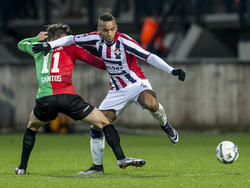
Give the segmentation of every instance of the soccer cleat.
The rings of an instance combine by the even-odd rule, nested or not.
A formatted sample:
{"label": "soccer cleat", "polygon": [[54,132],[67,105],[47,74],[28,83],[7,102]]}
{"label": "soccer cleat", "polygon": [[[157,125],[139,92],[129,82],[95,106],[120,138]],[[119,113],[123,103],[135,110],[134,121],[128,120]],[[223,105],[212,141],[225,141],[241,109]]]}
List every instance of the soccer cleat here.
{"label": "soccer cleat", "polygon": [[24,169],[19,169],[18,167],[15,169],[15,173],[19,175],[23,175],[26,174],[26,170]]}
{"label": "soccer cleat", "polygon": [[118,166],[123,169],[127,168],[128,166],[141,167],[145,165],[146,163],[146,161],[142,159],[140,159],[125,157],[127,158],[121,159],[123,160],[118,160]]}
{"label": "soccer cleat", "polygon": [[103,174],[104,172],[103,165],[97,165],[93,164],[90,168],[84,171],[79,172],[78,174],[81,175],[96,174]]}
{"label": "soccer cleat", "polygon": [[173,144],[177,144],[179,140],[179,136],[177,131],[168,123],[164,126],[161,126],[161,128],[165,131],[168,136],[170,140]]}

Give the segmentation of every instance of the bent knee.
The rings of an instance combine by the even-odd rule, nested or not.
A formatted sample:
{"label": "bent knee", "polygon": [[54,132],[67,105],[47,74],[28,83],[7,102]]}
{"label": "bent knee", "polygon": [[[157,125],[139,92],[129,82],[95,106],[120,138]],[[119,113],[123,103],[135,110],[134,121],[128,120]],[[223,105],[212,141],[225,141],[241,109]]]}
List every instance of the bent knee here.
{"label": "bent knee", "polygon": [[100,128],[100,129],[104,129],[102,128],[111,123],[103,114],[103,117],[97,120],[96,121],[94,124],[96,126]]}
{"label": "bent knee", "polygon": [[27,126],[27,128],[28,128],[34,131],[38,131],[38,129],[43,125],[40,123],[32,122],[30,121]]}
{"label": "bent knee", "polygon": [[148,107],[148,111],[149,110],[152,112],[157,112],[159,109],[159,104],[156,102],[151,103]]}
{"label": "bent knee", "polygon": [[34,131],[38,131],[38,130],[41,126],[36,125],[31,123],[30,125],[30,122],[27,126],[27,128],[28,128]]}
{"label": "bent knee", "polygon": [[116,118],[116,111],[114,110],[101,110],[101,111],[109,121],[114,121]]}

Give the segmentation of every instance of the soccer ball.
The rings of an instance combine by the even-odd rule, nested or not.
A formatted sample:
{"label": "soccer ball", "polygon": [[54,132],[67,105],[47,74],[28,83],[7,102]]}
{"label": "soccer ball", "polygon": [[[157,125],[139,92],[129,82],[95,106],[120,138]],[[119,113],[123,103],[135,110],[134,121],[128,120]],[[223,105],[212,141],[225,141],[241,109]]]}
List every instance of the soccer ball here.
{"label": "soccer ball", "polygon": [[225,164],[233,163],[236,159],[237,161],[238,155],[239,157],[239,152],[237,147],[233,142],[229,141],[223,141],[220,143],[219,144],[216,149],[216,156],[219,161]]}

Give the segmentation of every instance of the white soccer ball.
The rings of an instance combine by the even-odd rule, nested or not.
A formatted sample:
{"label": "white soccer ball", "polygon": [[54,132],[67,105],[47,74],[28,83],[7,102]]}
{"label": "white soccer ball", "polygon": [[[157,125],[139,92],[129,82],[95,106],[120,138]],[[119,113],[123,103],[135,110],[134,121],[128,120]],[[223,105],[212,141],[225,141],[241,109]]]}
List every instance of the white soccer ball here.
{"label": "white soccer ball", "polygon": [[216,149],[216,156],[219,161],[225,164],[233,163],[236,159],[237,161],[238,155],[239,157],[239,152],[237,147],[233,142],[229,141],[223,141],[220,143],[219,144]]}

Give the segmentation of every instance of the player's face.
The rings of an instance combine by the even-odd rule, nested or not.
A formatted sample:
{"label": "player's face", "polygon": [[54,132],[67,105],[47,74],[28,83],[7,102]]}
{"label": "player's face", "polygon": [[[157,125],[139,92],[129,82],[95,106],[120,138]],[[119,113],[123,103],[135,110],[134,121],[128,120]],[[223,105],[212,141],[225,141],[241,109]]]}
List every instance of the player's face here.
{"label": "player's face", "polygon": [[114,20],[110,21],[101,22],[99,26],[98,27],[98,31],[102,36],[106,42],[110,43],[114,40],[117,30],[117,26]]}

